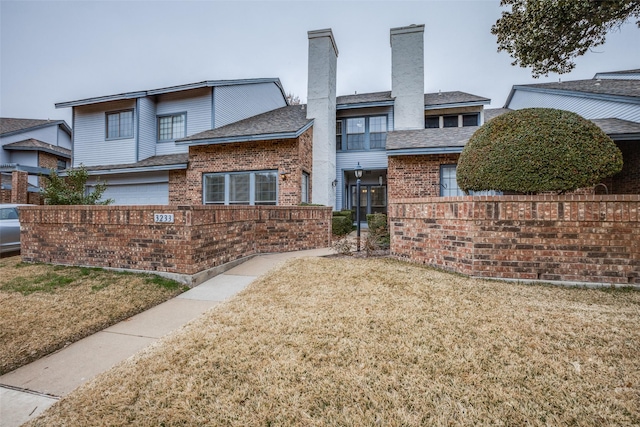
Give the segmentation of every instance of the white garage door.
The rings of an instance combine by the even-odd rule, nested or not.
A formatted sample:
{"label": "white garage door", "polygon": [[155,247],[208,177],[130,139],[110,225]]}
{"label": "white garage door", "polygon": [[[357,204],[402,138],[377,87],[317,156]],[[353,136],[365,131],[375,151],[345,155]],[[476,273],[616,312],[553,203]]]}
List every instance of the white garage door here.
{"label": "white garage door", "polygon": [[149,183],[147,184],[139,184],[115,185],[109,184],[103,196],[103,199],[112,198],[115,205],[168,205],[168,183]]}

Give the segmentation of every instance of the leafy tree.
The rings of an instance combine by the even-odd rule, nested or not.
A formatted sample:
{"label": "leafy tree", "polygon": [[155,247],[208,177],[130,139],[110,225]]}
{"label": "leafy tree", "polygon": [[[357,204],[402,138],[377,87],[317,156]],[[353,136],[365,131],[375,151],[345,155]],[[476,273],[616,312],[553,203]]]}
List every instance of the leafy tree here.
{"label": "leafy tree", "polygon": [[[502,11],[502,16],[491,29],[492,34],[497,35],[498,51],[506,51],[516,60],[511,64],[523,67],[532,67],[532,76],[537,77],[553,72],[561,74],[569,72],[576,66],[572,58],[585,54],[588,50],[605,42],[605,37],[608,32],[618,28],[629,19],[640,18],[640,0],[609,0],[605,1],[587,0],[501,0],[501,6],[511,6],[511,11]],[[640,21],[636,22],[640,28]]]}
{"label": "leafy tree", "polygon": [[56,171],[52,169],[50,175],[44,178],[48,181],[41,192],[47,205],[107,205],[113,203],[113,199],[108,199],[100,201],[107,187],[107,183],[98,180],[91,191],[87,191],[86,183],[88,179],[89,175],[85,167],[81,164],[80,167],[69,169],[66,177],[61,177]]}
{"label": "leafy tree", "polygon": [[572,112],[542,108],[529,108],[506,113],[487,122],[473,134],[460,156],[457,169],[457,183],[465,192],[492,190],[525,193],[554,192],[561,193],[592,186],[622,170],[622,153],[612,140],[595,124]]}

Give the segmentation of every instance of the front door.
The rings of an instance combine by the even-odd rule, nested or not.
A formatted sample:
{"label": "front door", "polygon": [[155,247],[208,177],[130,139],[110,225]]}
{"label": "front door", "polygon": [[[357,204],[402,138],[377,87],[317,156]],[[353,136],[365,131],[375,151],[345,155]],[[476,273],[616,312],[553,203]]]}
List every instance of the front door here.
{"label": "front door", "polygon": [[[360,185],[360,218],[361,222],[366,222],[366,215],[374,213],[387,213],[387,190],[385,185]],[[355,212],[357,204],[357,185],[351,185],[351,210]]]}

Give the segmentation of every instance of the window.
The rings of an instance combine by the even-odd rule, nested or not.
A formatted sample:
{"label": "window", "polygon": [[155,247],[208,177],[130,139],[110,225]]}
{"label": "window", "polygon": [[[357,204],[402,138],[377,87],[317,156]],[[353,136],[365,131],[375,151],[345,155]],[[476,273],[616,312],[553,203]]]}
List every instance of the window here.
{"label": "window", "polygon": [[386,116],[381,116],[377,117],[373,117],[369,118],[369,124],[370,146],[371,149],[384,149],[386,144],[387,120]]}
{"label": "window", "polygon": [[354,118],[352,119],[347,119],[347,150],[360,150],[364,149],[365,135],[365,118]]}
{"label": "window", "polygon": [[348,118],[336,121],[336,147],[337,151],[352,150],[384,149],[386,145],[387,127],[387,116],[374,116],[368,117]]}
{"label": "window", "polygon": [[461,196],[465,195],[463,191],[459,188],[456,179],[456,165],[441,165],[440,170],[440,195],[444,197],[451,196]]}
{"label": "window", "polygon": [[57,159],[57,170],[62,170],[66,169],[67,165],[66,160],[62,159]]}
{"label": "window", "polygon": [[185,137],[186,135],[186,112],[178,114],[158,117],[158,141],[169,141]]}
{"label": "window", "polygon": [[114,112],[106,114],[106,139],[121,139],[133,137],[133,110],[123,110],[125,111]]}
{"label": "window", "polygon": [[440,117],[438,116],[427,116],[425,119],[425,128],[439,128],[440,126]]}
{"label": "window", "polygon": [[479,113],[469,113],[467,114],[455,115],[433,116],[425,116],[425,128],[440,128],[441,126],[440,122],[442,121],[442,127],[459,127],[461,122],[463,127],[472,126],[479,126]]}
{"label": "window", "polygon": [[309,185],[310,177],[308,173],[304,172],[303,172],[302,176],[301,193],[301,203],[309,203]]}
{"label": "window", "polygon": [[205,174],[203,177],[203,204],[248,205],[277,205],[277,171],[260,171],[257,172],[219,173]]}
{"label": "window", "polygon": [[448,116],[443,116],[443,127],[447,128],[448,127],[458,127],[458,115],[450,115]]}

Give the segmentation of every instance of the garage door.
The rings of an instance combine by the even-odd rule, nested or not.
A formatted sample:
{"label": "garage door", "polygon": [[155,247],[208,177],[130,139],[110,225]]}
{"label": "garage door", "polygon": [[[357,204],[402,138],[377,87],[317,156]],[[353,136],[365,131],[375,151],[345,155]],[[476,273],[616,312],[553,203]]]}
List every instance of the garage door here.
{"label": "garage door", "polygon": [[109,184],[103,196],[103,199],[112,198],[115,205],[168,205],[168,183],[149,183],[147,184],[139,184],[115,185]]}

